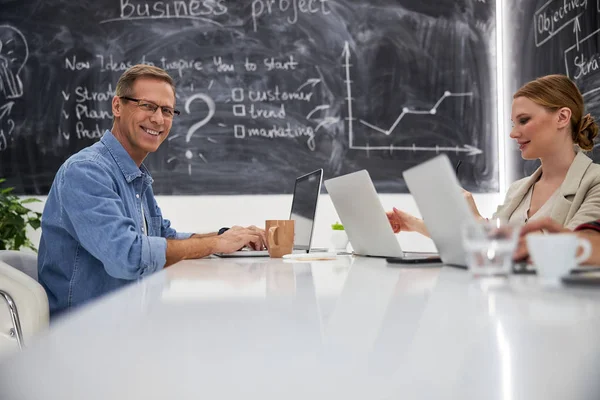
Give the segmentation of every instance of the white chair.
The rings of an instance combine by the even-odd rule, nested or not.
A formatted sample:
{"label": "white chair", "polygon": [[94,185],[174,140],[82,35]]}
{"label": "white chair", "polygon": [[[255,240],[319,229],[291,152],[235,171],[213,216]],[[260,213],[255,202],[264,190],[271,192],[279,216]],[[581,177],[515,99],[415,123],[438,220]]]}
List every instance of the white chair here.
{"label": "white chair", "polygon": [[[37,281],[37,258],[35,254],[22,253],[17,251],[0,251],[0,354],[20,349],[37,333],[46,329],[49,322],[49,309],[47,296],[44,289]],[[34,274],[35,278],[30,275]]]}
{"label": "white chair", "polygon": [[11,250],[0,250],[0,260],[22,272],[26,274],[38,282],[37,254],[31,252],[27,252]]}

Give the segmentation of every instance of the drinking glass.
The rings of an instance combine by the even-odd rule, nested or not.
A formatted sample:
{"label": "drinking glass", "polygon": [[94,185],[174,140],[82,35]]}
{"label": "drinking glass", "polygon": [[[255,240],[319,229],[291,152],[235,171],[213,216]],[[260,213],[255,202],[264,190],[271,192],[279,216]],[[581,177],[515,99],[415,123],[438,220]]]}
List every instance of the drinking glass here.
{"label": "drinking glass", "polygon": [[465,223],[462,228],[462,239],[466,254],[468,268],[472,275],[477,277],[484,276],[504,276],[510,273],[513,261],[512,257],[518,242],[520,228],[501,219],[491,219]]}

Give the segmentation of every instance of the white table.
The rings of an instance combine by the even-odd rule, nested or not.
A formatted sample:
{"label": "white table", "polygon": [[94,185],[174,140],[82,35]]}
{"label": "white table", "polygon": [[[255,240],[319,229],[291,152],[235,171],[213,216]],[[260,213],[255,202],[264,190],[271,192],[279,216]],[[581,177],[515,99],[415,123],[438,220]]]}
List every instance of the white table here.
{"label": "white table", "polygon": [[342,257],[332,261],[290,263],[268,259],[209,259],[182,262],[81,309],[53,326],[49,334],[30,344],[26,351],[0,365],[0,399],[242,399],[506,399],[600,399],[600,290],[577,288],[548,289],[539,286],[535,276],[513,276],[506,281],[473,280],[466,271],[452,268],[391,268],[382,259]]}

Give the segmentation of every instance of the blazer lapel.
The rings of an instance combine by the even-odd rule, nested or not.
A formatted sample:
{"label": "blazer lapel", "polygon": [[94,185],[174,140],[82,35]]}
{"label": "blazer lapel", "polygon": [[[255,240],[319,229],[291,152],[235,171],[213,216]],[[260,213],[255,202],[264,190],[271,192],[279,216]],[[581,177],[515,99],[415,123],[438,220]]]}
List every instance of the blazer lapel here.
{"label": "blazer lapel", "polygon": [[522,201],[531,187],[540,177],[542,172],[541,167],[540,167],[527,179],[523,183],[515,192],[511,197],[508,204],[506,205],[506,209],[503,213],[505,214],[507,219],[509,218]]}
{"label": "blazer lapel", "polygon": [[551,218],[560,223],[564,224],[572,204],[572,198],[576,193],[587,170],[592,161],[591,159],[581,152],[579,152],[576,156],[571,166],[568,171],[563,183],[559,189],[560,193],[556,199],[551,212]]}

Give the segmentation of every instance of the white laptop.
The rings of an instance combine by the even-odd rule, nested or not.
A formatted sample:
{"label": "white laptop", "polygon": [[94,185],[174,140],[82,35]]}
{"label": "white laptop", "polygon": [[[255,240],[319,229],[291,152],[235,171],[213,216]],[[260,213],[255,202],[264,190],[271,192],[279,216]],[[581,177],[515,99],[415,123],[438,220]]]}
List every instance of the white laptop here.
{"label": "white laptop", "polygon": [[[295,220],[294,235],[294,242],[293,253],[306,253],[323,249],[311,249],[312,238],[315,218],[319,195],[321,189],[323,170],[319,169],[299,177],[295,181],[292,203],[289,219]],[[254,250],[247,248],[231,253],[215,253],[220,257],[269,257],[268,250]]]}
{"label": "white laptop", "polygon": [[449,158],[444,153],[405,171],[403,175],[408,188],[413,196],[426,226],[444,264],[462,267],[466,267],[466,254],[462,242],[461,229],[462,225],[470,221],[474,222],[475,218],[464,195]]}
{"label": "white laptop", "polygon": [[437,260],[430,258],[436,253],[408,253],[403,251],[393,231],[384,209],[380,201],[369,174],[365,169],[356,172],[330,179],[325,181],[325,186],[352,245],[354,254],[368,256],[423,259],[433,263]]}

